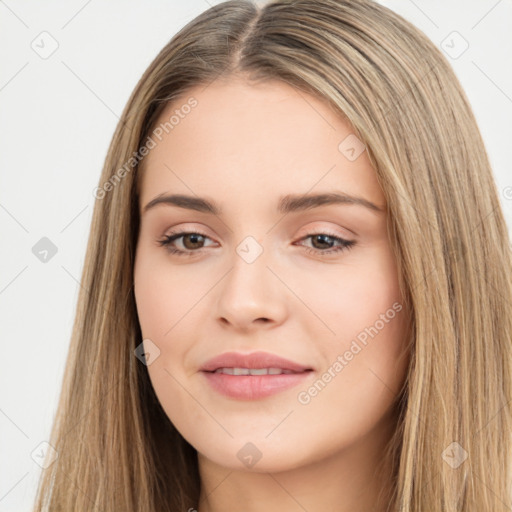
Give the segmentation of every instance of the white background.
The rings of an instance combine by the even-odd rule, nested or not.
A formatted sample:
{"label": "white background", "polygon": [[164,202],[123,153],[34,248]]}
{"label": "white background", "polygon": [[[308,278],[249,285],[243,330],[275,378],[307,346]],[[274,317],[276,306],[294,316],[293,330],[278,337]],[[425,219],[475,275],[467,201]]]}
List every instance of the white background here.
{"label": "white background", "polygon": [[[0,511],[30,511],[41,469],[30,456],[33,450],[48,437],[56,407],[70,337],[94,201],[92,190],[96,187],[112,134],[132,89],[157,53],[181,27],[215,2],[203,0],[186,1],[93,1],[44,2],[7,0],[0,3],[0,168],[2,183],[0,190],[1,253],[0,298],[2,321],[0,384]],[[469,97],[486,144],[509,226],[512,226],[512,195],[507,199],[502,190],[512,185],[510,162],[512,154],[512,3],[506,0],[457,1],[453,0],[385,0],[381,1],[424,31],[437,46],[455,30],[469,43],[469,48],[457,59],[448,57]],[[44,30],[59,43],[56,52],[44,60],[30,47]],[[55,256],[45,264],[35,257],[31,248],[43,237],[48,237],[59,249]]]}

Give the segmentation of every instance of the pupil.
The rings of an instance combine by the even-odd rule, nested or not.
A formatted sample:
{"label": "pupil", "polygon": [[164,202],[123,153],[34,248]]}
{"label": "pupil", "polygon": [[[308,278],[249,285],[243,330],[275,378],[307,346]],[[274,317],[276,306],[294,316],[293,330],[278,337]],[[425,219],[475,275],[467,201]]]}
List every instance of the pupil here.
{"label": "pupil", "polygon": [[[321,243],[327,244],[329,247],[329,243],[327,240],[327,242],[325,241],[326,237],[328,239],[331,237],[327,235],[315,235],[313,238],[313,240],[317,239],[318,240],[319,238]],[[324,248],[326,247],[322,247],[320,248]],[[320,239],[324,239],[325,240],[322,240]]]}
{"label": "pupil", "polygon": [[188,238],[192,240],[192,244],[197,244],[198,242],[197,238],[202,238],[202,235],[196,234],[189,234],[184,236],[184,245],[188,248],[198,248],[195,246],[191,247],[187,247],[187,245],[185,242],[187,239]]}

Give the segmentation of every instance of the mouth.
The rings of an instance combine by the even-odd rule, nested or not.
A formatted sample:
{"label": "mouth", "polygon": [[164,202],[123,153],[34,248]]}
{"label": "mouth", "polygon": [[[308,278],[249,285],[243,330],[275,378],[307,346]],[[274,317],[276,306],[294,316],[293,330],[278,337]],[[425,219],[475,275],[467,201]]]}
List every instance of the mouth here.
{"label": "mouth", "polygon": [[258,351],[253,353],[231,352],[225,352],[209,360],[202,365],[200,370],[207,372],[214,372],[225,373],[231,375],[250,375],[254,371],[253,375],[277,374],[291,372],[297,373],[313,369],[310,367],[302,364],[269,352]]}
{"label": "mouth", "polygon": [[294,374],[302,373],[306,372],[313,371],[312,369],[308,369],[297,371],[281,368],[272,367],[266,368],[253,368],[231,367],[224,367],[222,368],[218,368],[212,371],[205,371],[208,373],[219,373],[227,375],[244,376],[248,375],[252,376],[269,375]]}
{"label": "mouth", "polygon": [[306,382],[314,371],[310,369],[299,371],[270,367],[271,368],[265,368],[222,367],[212,371],[205,371],[199,372],[204,375],[207,382],[214,391],[225,397],[238,400],[252,401],[262,399],[290,389],[299,385],[305,386]]}
{"label": "mouth", "polygon": [[305,382],[314,372],[313,368],[300,363],[269,352],[256,351],[251,353],[233,352],[226,352],[215,357],[203,364],[199,371],[213,390],[225,397],[241,400],[254,400],[263,398],[291,388]]}

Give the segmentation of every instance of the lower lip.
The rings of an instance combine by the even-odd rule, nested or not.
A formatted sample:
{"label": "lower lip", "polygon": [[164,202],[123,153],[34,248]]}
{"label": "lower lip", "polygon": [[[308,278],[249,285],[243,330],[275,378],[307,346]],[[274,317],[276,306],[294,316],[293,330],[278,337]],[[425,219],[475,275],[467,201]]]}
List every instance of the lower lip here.
{"label": "lower lip", "polygon": [[298,373],[271,375],[244,375],[238,376],[212,372],[206,372],[202,372],[211,386],[218,392],[226,396],[237,399],[254,400],[273,395],[302,383],[309,377],[312,371],[307,371]]}

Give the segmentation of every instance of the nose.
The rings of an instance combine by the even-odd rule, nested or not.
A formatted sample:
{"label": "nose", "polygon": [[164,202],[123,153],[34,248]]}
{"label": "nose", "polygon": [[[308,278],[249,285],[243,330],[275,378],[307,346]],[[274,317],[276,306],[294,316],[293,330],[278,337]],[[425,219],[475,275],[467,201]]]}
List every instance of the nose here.
{"label": "nose", "polygon": [[267,266],[267,259],[264,252],[254,261],[249,263],[235,253],[233,260],[233,266],[217,288],[218,298],[216,305],[216,314],[220,323],[241,331],[245,331],[264,325],[270,328],[284,322],[288,314],[288,308],[291,303],[291,299],[288,295],[288,290],[281,280],[276,276],[277,272]]}

